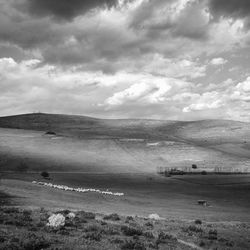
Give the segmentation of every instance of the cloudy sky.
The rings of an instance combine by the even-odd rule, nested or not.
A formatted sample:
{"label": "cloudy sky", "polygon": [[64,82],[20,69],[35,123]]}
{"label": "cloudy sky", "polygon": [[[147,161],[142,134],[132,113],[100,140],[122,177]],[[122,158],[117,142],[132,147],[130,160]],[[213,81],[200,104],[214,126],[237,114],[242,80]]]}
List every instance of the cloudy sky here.
{"label": "cloudy sky", "polygon": [[74,114],[111,118],[144,118],[185,120],[208,119],[232,119],[250,122],[250,0],[245,0],[0,0],[0,116],[31,112],[39,112]]}

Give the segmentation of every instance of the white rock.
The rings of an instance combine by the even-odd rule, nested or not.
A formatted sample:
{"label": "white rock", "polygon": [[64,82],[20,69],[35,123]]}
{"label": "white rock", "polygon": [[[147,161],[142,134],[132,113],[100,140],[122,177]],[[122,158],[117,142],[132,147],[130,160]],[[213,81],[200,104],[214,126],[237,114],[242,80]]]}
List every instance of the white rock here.
{"label": "white rock", "polygon": [[150,214],[148,217],[149,219],[160,220],[160,216],[157,214]]}
{"label": "white rock", "polygon": [[67,217],[71,219],[75,218],[76,214],[75,216],[75,213],[71,212],[68,214],[67,213]]}
{"label": "white rock", "polygon": [[60,227],[65,225],[65,217],[61,214],[53,214],[49,217],[48,221],[49,221],[47,224],[47,226],[54,227]]}

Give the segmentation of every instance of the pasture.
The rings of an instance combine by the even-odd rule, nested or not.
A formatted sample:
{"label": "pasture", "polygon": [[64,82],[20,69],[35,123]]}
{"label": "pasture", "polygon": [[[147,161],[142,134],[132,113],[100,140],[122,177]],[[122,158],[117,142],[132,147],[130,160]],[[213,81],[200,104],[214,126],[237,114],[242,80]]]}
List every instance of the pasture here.
{"label": "pasture", "polygon": [[[40,186],[30,183],[34,180],[41,181],[39,174],[25,174],[6,174],[2,177],[1,184],[1,190],[6,192],[17,198],[12,198],[13,202],[25,206],[60,208],[83,209],[90,211],[109,213],[119,212],[119,214],[130,215],[147,216],[152,213],[156,213],[165,218],[177,218],[185,220],[200,218],[207,221],[250,221],[249,208],[250,210],[250,199],[248,199],[248,194],[250,190],[250,175],[243,175],[219,176],[215,175],[199,176],[201,175],[174,177],[168,178],[143,174],[110,174],[101,173],[97,174],[89,173],[51,173],[51,183],[65,185],[72,187],[94,188],[114,192],[123,192],[125,196],[115,197],[94,193],[79,193],[52,189],[48,187]],[[210,206],[199,206],[197,201],[202,199],[207,200]]]}
{"label": "pasture", "polygon": [[[66,209],[73,211],[83,210],[100,214],[116,213],[122,216],[137,216],[138,220],[143,220],[151,214],[157,214],[164,220],[158,224],[161,229],[165,227],[162,223],[167,220],[172,229],[174,228],[178,238],[179,249],[196,249],[199,244],[205,244],[207,248],[223,244],[236,249],[249,249],[247,234],[249,230],[250,216],[249,212],[250,206],[249,194],[250,190],[250,143],[250,133],[249,124],[231,121],[209,120],[205,121],[187,122],[143,120],[103,120],[86,117],[40,114],[28,114],[17,116],[0,118],[0,187],[1,207],[14,206],[20,209],[31,209],[34,213],[41,208],[45,208],[51,211]],[[123,196],[108,195],[100,192],[88,192],[84,193],[62,190],[48,186],[35,184],[37,182],[47,182],[57,185],[63,185],[73,188],[93,189],[115,193],[124,193]],[[192,170],[192,165],[197,166],[197,174],[175,175],[167,178],[156,173],[159,168],[174,168],[186,171]],[[210,225],[215,225],[225,235],[221,238],[221,242],[209,240]],[[209,224],[208,228],[199,229],[190,225],[183,229],[183,226],[194,221],[201,221]],[[49,180],[45,179],[39,174],[43,171],[49,172]],[[200,175],[201,171],[212,172],[216,170],[219,174]],[[198,201],[205,201],[206,206],[200,205]],[[239,240],[241,233],[244,239]],[[230,175],[222,174],[229,171]],[[157,238],[161,237],[157,231]],[[233,237],[236,241],[230,242]],[[242,174],[236,172],[247,172]]]}

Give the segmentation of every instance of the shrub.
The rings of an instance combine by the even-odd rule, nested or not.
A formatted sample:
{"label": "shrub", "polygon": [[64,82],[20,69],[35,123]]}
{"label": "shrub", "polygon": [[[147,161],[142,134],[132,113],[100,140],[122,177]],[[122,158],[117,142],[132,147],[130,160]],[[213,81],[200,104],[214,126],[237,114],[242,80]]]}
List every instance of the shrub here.
{"label": "shrub", "polygon": [[7,239],[4,239],[6,238],[0,235],[0,243],[6,242],[4,241]]}
{"label": "shrub", "polygon": [[126,241],[125,243],[121,245],[121,249],[124,250],[131,250],[129,249],[138,250],[146,250],[146,248],[143,242],[137,241]]}
{"label": "shrub", "polygon": [[45,171],[43,171],[43,173],[42,171],[40,175],[44,178],[48,178],[49,177],[49,173]]}
{"label": "shrub", "polygon": [[153,228],[153,223],[149,221],[145,223],[145,226]]}
{"label": "shrub", "polygon": [[56,133],[52,131],[48,131],[44,134],[49,135],[56,135]]}
{"label": "shrub", "polygon": [[189,235],[192,235],[192,233],[202,233],[203,231],[203,229],[202,228],[195,225],[190,225],[190,226],[182,228],[183,231],[187,233],[189,233]]}
{"label": "shrub", "polygon": [[195,224],[201,225],[202,223],[203,222],[199,219],[196,219],[195,222]]}
{"label": "shrub", "polygon": [[32,213],[32,211],[30,210],[25,210],[24,209],[23,214],[25,217],[30,217]]}
{"label": "shrub", "polygon": [[110,242],[116,244],[120,244],[124,243],[124,240],[122,238],[118,237],[114,238],[112,238],[111,237]]}
{"label": "shrub", "polygon": [[217,240],[217,234],[218,234],[216,229],[210,229],[209,232],[208,239],[213,240]]}
{"label": "shrub", "polygon": [[19,213],[19,212],[18,208],[12,207],[6,207],[8,208],[4,208],[3,211],[4,213],[8,214],[15,213]]}
{"label": "shrub", "polygon": [[128,236],[141,235],[142,235],[143,232],[142,231],[140,228],[137,228],[124,225],[124,226],[121,227],[121,231],[122,231],[124,235]]}
{"label": "shrub", "polygon": [[204,169],[201,173],[203,175],[207,175],[207,173]]}
{"label": "shrub", "polygon": [[129,223],[130,221],[134,221],[134,218],[131,216],[127,216],[125,222],[125,223]]}
{"label": "shrub", "polygon": [[196,164],[192,164],[192,168],[195,169],[197,169],[197,165]]}
{"label": "shrub", "polygon": [[20,249],[31,250],[36,250],[48,248],[51,244],[50,242],[43,237],[32,233],[29,233],[22,238],[20,242]]}
{"label": "shrub", "polygon": [[100,241],[102,236],[101,235],[99,232],[88,232],[84,234],[83,237],[92,241]]}
{"label": "shrub", "polygon": [[203,241],[202,240],[199,244],[200,247],[204,247],[205,246],[205,242]]}
{"label": "shrub", "polygon": [[104,233],[108,235],[119,235],[120,234],[120,230],[117,230],[119,229],[114,226],[116,225],[110,225],[106,226],[103,230]]}
{"label": "shrub", "polygon": [[95,214],[91,212],[90,212],[81,211],[77,213],[77,217],[83,219],[95,219]]}
{"label": "shrub", "polygon": [[113,214],[107,215],[102,218],[105,220],[109,220],[116,221],[120,220],[120,218],[118,214],[114,213]]}
{"label": "shrub", "polygon": [[93,224],[86,226],[84,229],[85,232],[96,232],[100,231],[100,227],[96,224]]}
{"label": "shrub", "polygon": [[144,236],[149,239],[153,239],[154,237],[153,233],[151,231],[147,231],[143,233]]}
{"label": "shrub", "polygon": [[164,243],[177,243],[177,238],[175,236],[162,232],[160,232],[158,236],[157,243],[157,244]]}

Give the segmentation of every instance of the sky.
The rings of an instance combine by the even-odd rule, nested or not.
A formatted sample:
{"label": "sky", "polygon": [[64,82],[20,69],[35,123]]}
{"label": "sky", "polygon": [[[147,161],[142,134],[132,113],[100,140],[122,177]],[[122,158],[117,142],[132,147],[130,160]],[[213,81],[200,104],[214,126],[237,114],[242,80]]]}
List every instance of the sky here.
{"label": "sky", "polygon": [[250,0],[244,0],[69,0],[0,0],[0,116],[37,112],[85,115],[103,118],[139,118],[173,120],[228,119],[250,122]]}

